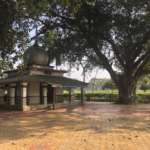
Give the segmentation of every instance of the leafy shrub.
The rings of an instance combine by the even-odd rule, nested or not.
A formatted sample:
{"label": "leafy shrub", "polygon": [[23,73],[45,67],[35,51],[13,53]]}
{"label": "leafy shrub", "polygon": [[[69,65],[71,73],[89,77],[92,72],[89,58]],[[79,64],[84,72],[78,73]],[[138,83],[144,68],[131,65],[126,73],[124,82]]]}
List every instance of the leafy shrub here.
{"label": "leafy shrub", "polygon": [[[86,93],[85,95],[85,99],[86,101],[105,102],[116,102],[118,98],[118,94],[117,92],[113,93],[107,92],[97,92],[93,93]],[[136,102],[139,103],[150,103],[150,93],[139,93],[141,94],[137,94],[135,100],[136,98]],[[80,93],[75,93],[77,94],[74,94],[75,99],[80,99],[81,97]],[[69,97],[68,93],[64,93],[63,95],[63,99],[69,99]]]}

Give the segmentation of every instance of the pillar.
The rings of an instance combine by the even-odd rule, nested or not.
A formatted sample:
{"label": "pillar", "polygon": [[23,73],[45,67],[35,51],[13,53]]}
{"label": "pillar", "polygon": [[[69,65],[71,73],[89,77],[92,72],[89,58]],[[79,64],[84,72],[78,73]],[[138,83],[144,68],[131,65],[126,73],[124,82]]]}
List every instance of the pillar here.
{"label": "pillar", "polygon": [[27,104],[27,82],[22,82],[21,85],[21,98],[22,110],[25,111],[28,109]]}
{"label": "pillar", "polygon": [[69,88],[69,103],[70,105],[72,100],[71,97],[72,99],[71,95],[72,96],[71,92],[71,88]]}
{"label": "pillar", "polygon": [[53,109],[55,109],[56,99],[56,87],[53,87]]}
{"label": "pillar", "polygon": [[0,85],[0,105],[5,103],[4,99],[5,95],[5,92],[4,85]]}
{"label": "pillar", "polygon": [[14,106],[15,104],[15,92],[16,84],[10,84],[9,87],[9,105]]}
{"label": "pillar", "polygon": [[43,87],[43,96],[44,106],[47,107],[47,103],[48,105],[47,100],[47,85],[45,84],[41,87]]}
{"label": "pillar", "polygon": [[84,103],[84,89],[85,88],[81,87],[81,105],[85,104]]}

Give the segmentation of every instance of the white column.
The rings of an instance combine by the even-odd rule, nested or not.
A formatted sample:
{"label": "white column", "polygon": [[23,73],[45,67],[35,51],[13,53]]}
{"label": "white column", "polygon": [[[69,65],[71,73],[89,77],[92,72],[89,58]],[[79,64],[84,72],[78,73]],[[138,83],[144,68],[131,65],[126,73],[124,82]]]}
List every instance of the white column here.
{"label": "white column", "polygon": [[25,111],[28,109],[27,104],[27,84],[28,83],[25,82],[21,83],[21,94],[22,106],[22,110]]}
{"label": "white column", "polygon": [[47,85],[44,84],[43,87],[43,98],[45,107],[47,107]]}
{"label": "white column", "polygon": [[9,104],[12,106],[16,105],[15,104],[15,88],[16,84],[10,84],[9,89]]}

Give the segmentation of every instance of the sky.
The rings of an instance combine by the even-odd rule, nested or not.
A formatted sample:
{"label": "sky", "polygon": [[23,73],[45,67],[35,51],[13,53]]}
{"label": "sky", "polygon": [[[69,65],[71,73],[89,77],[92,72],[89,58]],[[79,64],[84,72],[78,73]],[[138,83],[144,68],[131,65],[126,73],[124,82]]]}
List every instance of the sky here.
{"label": "sky", "polygon": [[[89,79],[95,78],[102,79],[106,79],[104,78],[110,79],[110,76],[106,70],[99,69],[98,71],[96,70],[91,71],[93,72],[87,73],[86,78],[86,82],[89,82],[91,80]],[[74,69],[70,72],[72,73],[65,74],[66,77],[71,77],[69,78],[77,79],[82,81],[83,80],[82,69],[80,68],[78,72],[76,69]]]}
{"label": "sky", "polygon": [[[57,67],[58,70],[64,70],[68,71],[68,72],[64,74],[64,76],[74,79],[76,79],[82,81],[83,81],[82,68],[81,66],[78,67],[78,71],[77,68],[73,67],[70,72],[69,69],[70,71],[69,65],[65,64],[60,65],[62,66]],[[86,72],[86,78],[85,82],[89,82],[92,78],[103,79],[110,79],[110,75],[109,74],[106,70],[98,68],[94,68],[93,70],[88,72],[87,74]],[[14,63],[14,68],[18,68],[16,67],[21,63],[23,62],[21,60],[19,61],[15,64]],[[56,63],[54,62],[49,65],[53,66],[57,66],[55,65]],[[55,67],[54,67],[55,69],[57,68]]]}
{"label": "sky", "polygon": [[[91,71],[87,73],[86,74],[86,82],[87,82],[91,81],[89,80],[93,78],[104,79],[110,79],[110,75],[109,74],[106,70],[97,68],[96,68]],[[63,75],[70,78],[81,80],[79,81],[83,81],[82,68],[80,65],[78,71],[76,68],[72,68],[70,72],[69,69],[70,68],[66,65],[63,65],[61,66],[60,66],[56,69],[62,69],[67,71],[69,72]]]}
{"label": "sky", "polygon": [[[97,68],[96,69],[92,69],[94,70],[89,72],[86,74],[86,82],[88,82],[91,80],[89,79],[95,78],[102,79],[106,79],[104,78],[110,79],[110,75],[109,74],[106,70]],[[82,68],[80,65],[78,71],[76,68],[72,68],[71,71],[63,75],[70,78],[77,79],[83,81]],[[62,69],[67,71],[70,70],[68,66],[69,65],[62,65],[58,67],[58,69]],[[31,37],[35,35],[35,30],[34,30],[30,32],[31,36]],[[55,66],[55,63],[54,62],[51,64],[49,65]]]}

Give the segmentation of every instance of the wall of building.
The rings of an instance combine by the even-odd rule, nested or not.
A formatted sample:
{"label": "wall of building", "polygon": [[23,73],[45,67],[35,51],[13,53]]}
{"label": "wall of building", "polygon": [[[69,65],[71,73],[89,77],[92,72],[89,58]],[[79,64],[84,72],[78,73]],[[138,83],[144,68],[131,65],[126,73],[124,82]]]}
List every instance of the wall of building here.
{"label": "wall of building", "polygon": [[31,69],[30,74],[42,75],[46,74],[42,71],[38,70],[32,70]]}
{"label": "wall of building", "polygon": [[63,88],[59,87],[57,87],[55,88],[56,92],[56,95],[62,95],[63,93]]}
{"label": "wall of building", "polygon": [[0,105],[4,104],[5,103],[4,98],[5,92],[3,88],[0,88]]}
{"label": "wall of building", "polygon": [[54,76],[63,76],[63,73],[59,72],[52,72],[51,75]]}
{"label": "wall of building", "polygon": [[20,83],[17,83],[16,88],[16,97],[19,98],[21,97],[21,87]]}
{"label": "wall of building", "polygon": [[29,104],[32,105],[40,104],[40,83],[34,82],[30,82],[28,86],[27,92],[28,90],[27,94],[28,92]]}
{"label": "wall of building", "polygon": [[60,103],[63,102],[63,95],[62,97],[63,93],[63,88],[59,87],[57,87],[55,88],[56,96],[56,103]]}

